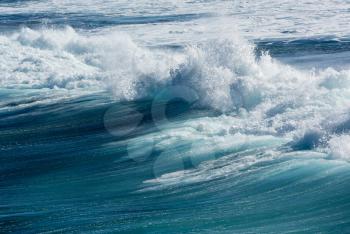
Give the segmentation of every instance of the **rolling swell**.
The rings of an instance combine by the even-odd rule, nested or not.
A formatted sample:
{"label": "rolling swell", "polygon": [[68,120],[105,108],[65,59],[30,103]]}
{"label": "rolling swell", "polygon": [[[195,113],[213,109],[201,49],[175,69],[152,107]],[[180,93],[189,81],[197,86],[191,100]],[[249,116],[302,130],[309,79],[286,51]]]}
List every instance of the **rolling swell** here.
{"label": "rolling swell", "polygon": [[294,39],[284,40],[280,40],[272,41],[274,40],[266,41],[257,41],[257,48],[261,51],[269,51],[270,54],[275,57],[278,57],[278,55],[286,56],[297,55],[327,54],[329,54],[342,52],[346,52],[350,50],[350,43],[348,38],[340,38],[324,37],[319,38]]}
{"label": "rolling swell", "polygon": [[[38,231],[103,231],[155,232],[160,229],[172,233],[193,231],[210,232],[215,228],[219,232],[268,232],[293,230],[303,232],[336,231],[345,233],[348,229],[349,193],[347,187],[349,180],[349,165],[342,160],[329,160],[328,153],[317,153],[312,151],[288,152],[282,148],[290,140],[266,135],[237,133],[231,128],[236,121],[235,117],[217,115],[203,110],[201,114],[185,108],[176,113],[168,113],[169,123],[152,123],[151,102],[144,101],[117,103],[104,92],[94,95],[80,96],[45,104],[35,101],[27,106],[11,104],[1,110],[1,204],[1,231],[23,231],[34,227]],[[118,128],[106,129],[104,119],[111,117],[117,123],[126,118],[133,119],[128,107],[144,115],[135,132],[122,136],[114,133]],[[181,108],[182,103],[170,103],[168,109]],[[148,146],[153,144],[153,150],[148,154]],[[114,113],[107,114],[111,107]]]}
{"label": "rolling swell", "polygon": [[0,28],[7,30],[12,29],[17,29],[21,27],[40,28],[44,25],[48,27],[52,26],[57,27],[62,27],[69,25],[77,29],[95,29],[101,27],[124,25],[147,24],[157,24],[175,22],[184,22],[210,16],[207,14],[179,14],[175,15],[153,16],[119,16],[121,15],[113,16],[109,16],[101,14],[92,14],[88,15],[80,13],[47,13],[44,12],[40,13],[23,13],[0,15]]}

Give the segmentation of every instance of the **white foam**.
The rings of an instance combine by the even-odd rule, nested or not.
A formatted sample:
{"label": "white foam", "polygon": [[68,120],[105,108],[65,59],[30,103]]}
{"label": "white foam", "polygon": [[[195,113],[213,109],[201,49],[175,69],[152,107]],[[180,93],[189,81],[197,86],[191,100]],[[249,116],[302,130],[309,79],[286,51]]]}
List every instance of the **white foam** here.
{"label": "white foam", "polygon": [[331,156],[333,159],[342,160],[350,162],[350,135],[342,135],[340,136],[336,136],[332,138],[329,142],[330,152],[331,150]]}
{"label": "white foam", "polygon": [[61,31],[48,29],[39,31],[35,31],[25,28],[19,32],[9,36],[0,36],[0,50],[2,55],[0,59],[1,78],[0,83],[2,87],[15,87],[22,86],[30,88],[62,88],[69,89],[99,86],[99,68],[96,66],[92,66],[87,63],[88,59],[70,51],[70,47],[79,39],[79,44],[83,42],[78,34],[72,28],[67,28]]}
{"label": "white foam", "polygon": [[84,35],[69,27],[62,29],[47,29],[33,30],[26,28],[14,34],[0,36],[1,70],[0,87],[24,87],[38,89],[43,88],[77,90],[111,90],[116,100],[133,100],[155,96],[166,87],[182,85],[195,91],[199,98],[199,105],[219,110],[224,113],[245,113],[236,120],[249,131],[265,131],[275,134],[293,133],[299,129],[301,134],[308,129],[320,129],[323,122],[347,111],[350,107],[349,70],[339,71],[331,68],[317,72],[311,71],[307,72],[282,64],[265,53],[256,59],[253,45],[236,34],[202,42],[186,45],[183,50],[176,51],[168,49],[151,49],[137,44],[126,34],[113,31],[106,34]]}

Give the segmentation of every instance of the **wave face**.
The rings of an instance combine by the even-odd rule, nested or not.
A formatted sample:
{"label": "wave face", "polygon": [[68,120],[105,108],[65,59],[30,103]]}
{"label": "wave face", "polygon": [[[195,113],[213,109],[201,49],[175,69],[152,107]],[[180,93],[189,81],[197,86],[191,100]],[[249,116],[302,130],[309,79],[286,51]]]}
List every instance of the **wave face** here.
{"label": "wave face", "polygon": [[77,1],[73,4],[68,1],[21,1],[0,2],[0,163],[0,232],[40,232],[213,233],[285,233],[289,232],[322,233],[346,233],[350,231],[350,114],[350,79],[349,40],[347,26],[341,27],[348,17],[348,2],[327,1],[316,6],[309,1],[255,4],[244,1],[205,1],[141,3],[130,1]]}

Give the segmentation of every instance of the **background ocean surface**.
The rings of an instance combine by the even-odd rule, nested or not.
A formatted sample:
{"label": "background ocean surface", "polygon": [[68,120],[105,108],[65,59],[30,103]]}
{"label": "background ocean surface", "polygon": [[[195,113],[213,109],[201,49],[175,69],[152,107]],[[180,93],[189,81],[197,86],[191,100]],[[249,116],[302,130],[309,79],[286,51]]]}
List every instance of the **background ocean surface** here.
{"label": "background ocean surface", "polygon": [[350,0],[301,0],[297,2],[282,0],[242,1],[208,0],[177,1],[23,0],[1,0],[0,8],[0,232],[31,233],[326,233],[350,233],[350,223]]}

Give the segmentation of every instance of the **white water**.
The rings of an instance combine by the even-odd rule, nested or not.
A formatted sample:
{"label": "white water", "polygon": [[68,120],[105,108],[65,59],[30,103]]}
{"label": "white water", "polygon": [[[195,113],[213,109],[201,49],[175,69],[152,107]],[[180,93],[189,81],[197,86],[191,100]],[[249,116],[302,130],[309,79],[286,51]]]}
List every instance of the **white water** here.
{"label": "white water", "polygon": [[326,122],[346,113],[350,106],[350,71],[330,68],[318,71],[302,71],[287,65],[282,64],[266,54],[256,58],[253,45],[236,34],[228,37],[224,37],[199,43],[185,45],[184,49],[176,51],[169,49],[151,49],[138,45],[126,34],[117,32],[101,35],[85,36],[68,27],[64,29],[49,29],[33,30],[26,28],[17,33],[0,36],[1,69],[2,73],[0,81],[2,87],[23,87],[39,89],[46,88],[72,89],[111,90],[116,100],[132,100],[154,96],[164,88],[174,85],[181,85],[193,90],[198,95],[201,106],[213,108],[225,113],[236,112],[243,112],[245,123],[240,123],[241,129],[267,131],[276,134],[284,134],[299,129],[323,129]]}

